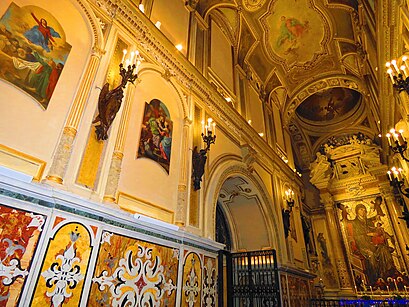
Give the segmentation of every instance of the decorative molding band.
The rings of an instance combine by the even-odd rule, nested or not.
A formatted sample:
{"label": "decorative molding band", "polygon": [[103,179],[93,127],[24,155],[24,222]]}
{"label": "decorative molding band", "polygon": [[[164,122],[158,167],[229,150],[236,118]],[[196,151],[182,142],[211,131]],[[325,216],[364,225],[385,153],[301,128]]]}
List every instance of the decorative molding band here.
{"label": "decorative molding band", "polygon": [[17,180],[5,177],[0,175],[0,198],[1,202],[5,203],[7,199],[11,199],[28,204],[45,208],[54,209],[79,216],[83,218],[88,218],[100,223],[136,232],[157,238],[189,246],[195,248],[214,253],[223,248],[223,244],[182,231],[171,231],[139,222],[131,217],[130,214],[107,207],[103,207],[100,203],[85,200],[67,192],[47,188],[29,183],[21,182]]}
{"label": "decorative molding band", "polygon": [[42,177],[46,164],[46,162],[42,160],[24,153],[11,148],[4,145],[0,144],[0,165],[13,170],[32,176],[34,181],[40,181]]}
{"label": "decorative molding band", "polygon": [[141,214],[169,223],[174,223],[174,212],[170,210],[157,205],[138,198],[123,192],[118,191],[117,202],[121,209],[122,209],[132,213],[136,213]]}

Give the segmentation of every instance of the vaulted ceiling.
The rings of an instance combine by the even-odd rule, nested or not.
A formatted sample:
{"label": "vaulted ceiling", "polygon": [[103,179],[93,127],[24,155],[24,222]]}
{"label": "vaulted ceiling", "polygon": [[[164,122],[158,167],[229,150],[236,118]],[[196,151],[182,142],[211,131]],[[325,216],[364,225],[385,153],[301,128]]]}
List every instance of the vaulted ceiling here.
{"label": "vaulted ceiling", "polygon": [[[379,133],[377,101],[373,97],[373,89],[368,88],[368,81],[373,78],[376,62],[370,65],[371,59],[376,58],[373,38],[365,31],[362,16],[362,4],[357,0],[208,0],[191,1],[197,11],[204,19],[210,18],[220,25],[233,46],[237,63],[255,80],[261,93],[265,93],[266,101],[279,107],[284,124],[291,134],[297,165],[302,169],[307,169],[322,144],[335,135],[339,136],[361,132],[374,139]],[[369,5],[374,1],[368,1]]]}

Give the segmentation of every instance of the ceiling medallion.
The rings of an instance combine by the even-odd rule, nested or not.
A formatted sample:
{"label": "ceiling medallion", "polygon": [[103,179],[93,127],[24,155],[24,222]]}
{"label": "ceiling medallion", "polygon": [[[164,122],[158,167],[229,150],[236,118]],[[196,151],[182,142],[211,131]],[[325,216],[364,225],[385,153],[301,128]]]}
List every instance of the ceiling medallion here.
{"label": "ceiling medallion", "polygon": [[243,0],[243,3],[244,7],[247,11],[252,12],[256,11],[262,7],[265,4],[266,0]]}
{"label": "ceiling medallion", "polygon": [[275,0],[270,6],[267,13],[260,20],[264,30],[264,44],[269,54],[286,62],[288,66],[299,65],[308,63],[310,64],[315,63],[322,54],[325,54],[326,46],[328,42],[328,23],[324,15],[314,4],[313,0]]}

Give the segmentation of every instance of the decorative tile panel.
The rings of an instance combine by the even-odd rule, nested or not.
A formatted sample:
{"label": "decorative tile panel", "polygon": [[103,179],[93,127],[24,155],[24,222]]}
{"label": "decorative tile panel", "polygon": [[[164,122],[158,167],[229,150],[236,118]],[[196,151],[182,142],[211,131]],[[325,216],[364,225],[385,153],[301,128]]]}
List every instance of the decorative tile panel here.
{"label": "decorative tile panel", "polygon": [[31,306],[47,305],[52,307],[63,306],[79,306],[81,296],[92,249],[91,240],[94,232],[78,222],[69,222],[59,219],[59,223],[49,240],[48,246],[36,287]]}
{"label": "decorative tile panel", "polygon": [[0,306],[16,306],[21,298],[20,296],[31,266],[33,256],[36,250],[39,239],[43,231],[43,226],[46,220],[45,216],[9,207],[4,205],[0,205],[0,281]]}
{"label": "decorative tile panel", "polygon": [[96,267],[89,299],[87,306],[171,306],[175,306],[176,300],[176,289],[178,269],[179,250],[135,239],[106,231],[104,231],[102,235]]}
{"label": "decorative tile panel", "polygon": [[197,307],[201,306],[201,291],[202,275],[202,271],[201,262],[199,256],[195,253],[192,252],[186,255],[183,268],[182,293],[182,297],[181,306],[192,307]]}
{"label": "decorative tile panel", "polygon": [[216,307],[217,287],[217,270],[216,263],[217,263],[215,258],[207,257],[205,255],[204,260],[203,274],[202,295],[202,306],[207,307]]}

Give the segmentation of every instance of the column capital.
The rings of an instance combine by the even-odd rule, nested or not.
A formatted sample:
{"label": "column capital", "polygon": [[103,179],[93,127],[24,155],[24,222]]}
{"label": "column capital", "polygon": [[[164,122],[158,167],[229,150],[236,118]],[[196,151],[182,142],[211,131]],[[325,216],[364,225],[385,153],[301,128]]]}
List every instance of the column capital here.
{"label": "column capital", "polygon": [[321,193],[320,195],[320,199],[323,204],[325,209],[333,208],[334,204],[334,201],[333,196],[329,193]]}
{"label": "column capital", "polygon": [[185,126],[190,126],[193,122],[190,118],[186,117],[184,117],[183,122],[184,126],[187,127]]}
{"label": "column capital", "polygon": [[91,50],[92,51],[91,56],[92,56],[96,57],[100,59],[106,52],[106,51],[97,46],[94,45]]}

